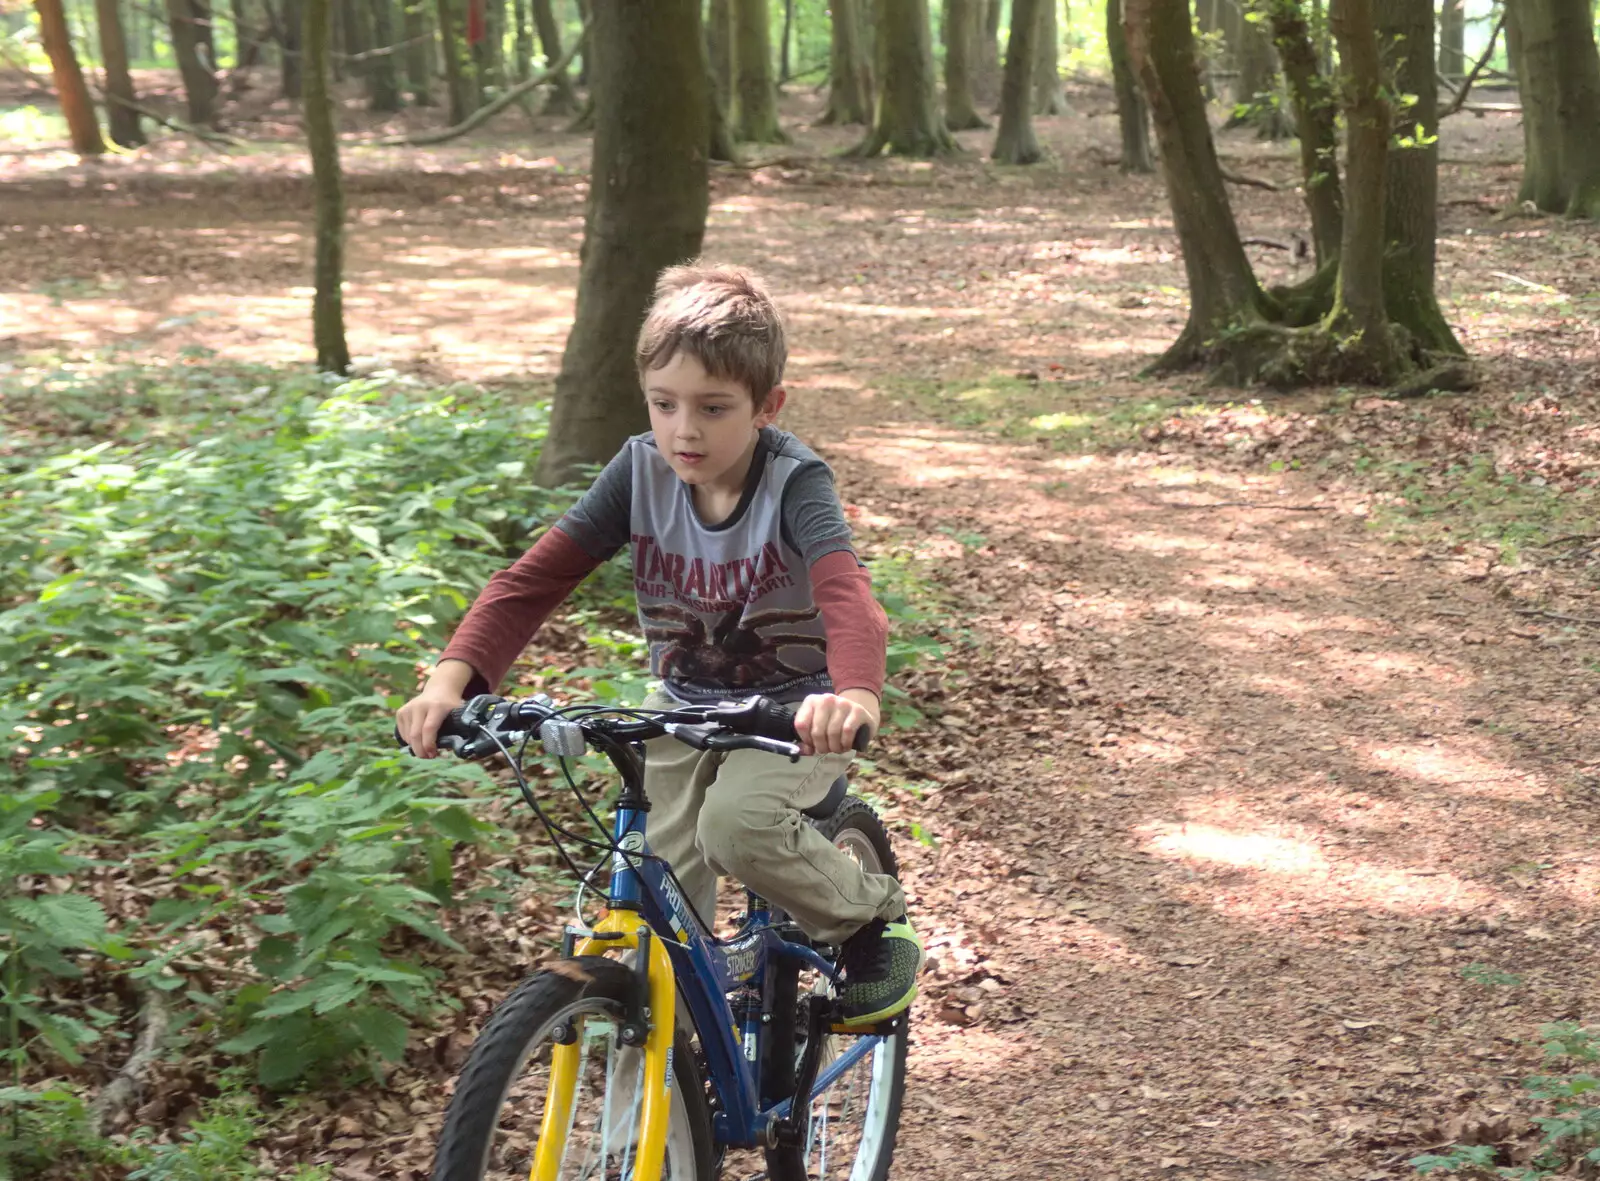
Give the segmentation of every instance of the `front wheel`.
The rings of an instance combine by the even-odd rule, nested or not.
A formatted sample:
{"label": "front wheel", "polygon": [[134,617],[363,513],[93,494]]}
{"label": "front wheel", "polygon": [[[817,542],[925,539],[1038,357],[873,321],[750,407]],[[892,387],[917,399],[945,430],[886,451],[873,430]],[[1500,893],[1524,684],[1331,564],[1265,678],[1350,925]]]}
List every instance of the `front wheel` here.
{"label": "front wheel", "polygon": [[[527,1181],[532,1169],[551,1088],[552,1046],[557,1036],[576,1036],[579,1056],[571,1109],[566,1114],[565,1146],[555,1176],[563,1179],[631,1177],[637,1151],[644,1064],[642,1050],[622,1044],[620,1033],[634,974],[628,966],[599,956],[565,961],[560,972],[543,972],[524,981],[496,1010],[478,1038],[458,1080],[436,1152],[432,1181]],[[679,1030],[669,1065],[670,1095],[663,1181],[712,1181],[715,1172],[705,1090],[689,1039]]]}
{"label": "front wheel", "polygon": [[[769,1149],[766,1156],[770,1181],[886,1181],[894,1151],[907,1070],[907,1022],[903,1019],[889,1035],[812,1101],[801,1145]],[[859,798],[848,797],[838,810],[815,827],[872,873],[897,874],[897,863],[886,831],[873,809]],[[774,1032],[773,1055],[784,1055],[785,1063],[768,1065],[780,1081],[794,1076],[786,1066],[804,1052],[809,996],[832,996],[831,984],[818,974],[780,977],[774,1011],[796,1013],[791,1023],[780,1019]],[[827,1034],[819,1062],[819,1075],[855,1040],[853,1035]],[[778,1042],[794,1047],[787,1054]]]}

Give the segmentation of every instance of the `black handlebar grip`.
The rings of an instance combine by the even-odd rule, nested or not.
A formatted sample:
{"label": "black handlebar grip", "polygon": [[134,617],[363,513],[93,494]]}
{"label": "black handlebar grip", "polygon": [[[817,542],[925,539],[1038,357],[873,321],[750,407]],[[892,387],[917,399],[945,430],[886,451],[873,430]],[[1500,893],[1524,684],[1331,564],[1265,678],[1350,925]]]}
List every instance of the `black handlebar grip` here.
{"label": "black handlebar grip", "polygon": [[[466,707],[459,707],[452,710],[442,721],[436,736],[436,746],[456,753],[472,735],[462,725],[462,716]],[[409,745],[404,742],[396,725],[394,729],[394,737],[397,744],[406,754],[414,753]]]}
{"label": "black handlebar grip", "polygon": [[[757,712],[757,733],[780,741],[799,742],[799,737],[794,727],[795,711],[785,706],[764,698]],[[852,745],[857,752],[864,752],[870,744],[872,735],[869,727],[863,723],[856,731]]]}

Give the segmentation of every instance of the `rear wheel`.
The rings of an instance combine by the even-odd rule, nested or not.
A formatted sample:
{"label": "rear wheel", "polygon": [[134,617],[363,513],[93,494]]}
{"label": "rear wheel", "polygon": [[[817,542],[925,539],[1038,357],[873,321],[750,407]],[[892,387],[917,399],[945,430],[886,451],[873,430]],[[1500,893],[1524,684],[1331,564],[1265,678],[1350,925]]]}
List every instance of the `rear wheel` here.
{"label": "rear wheel", "polygon": [[[767,1169],[771,1181],[886,1181],[893,1154],[905,1085],[908,1044],[905,1020],[900,1021],[897,1032],[884,1039],[812,1101],[801,1145],[767,1150]],[[774,1076],[769,1084],[781,1093],[784,1082],[793,1093],[793,1065],[804,1051],[810,998],[832,997],[832,984],[818,974],[807,972],[781,979],[773,1007],[777,1013],[794,1013],[793,1021],[775,1021],[768,1072]],[[875,812],[862,800],[850,796],[830,817],[816,822],[816,828],[860,863],[867,872],[897,874],[897,863],[886,831]],[[819,1061],[819,1075],[856,1040],[853,1035],[826,1034]]]}
{"label": "rear wheel", "polygon": [[[481,1033],[458,1080],[436,1152],[432,1181],[526,1181],[530,1174],[550,1084],[551,1048],[558,1030],[571,1029],[579,1039],[580,1065],[560,1175],[561,1179],[629,1178],[636,1157],[643,1076],[643,1052],[621,1044],[620,1029],[634,980],[630,967],[598,956],[567,961],[568,972],[544,972],[525,981],[499,1007]],[[711,1181],[715,1174],[705,1090],[688,1036],[678,1032],[670,1062],[671,1092],[663,1178],[667,1181]]]}

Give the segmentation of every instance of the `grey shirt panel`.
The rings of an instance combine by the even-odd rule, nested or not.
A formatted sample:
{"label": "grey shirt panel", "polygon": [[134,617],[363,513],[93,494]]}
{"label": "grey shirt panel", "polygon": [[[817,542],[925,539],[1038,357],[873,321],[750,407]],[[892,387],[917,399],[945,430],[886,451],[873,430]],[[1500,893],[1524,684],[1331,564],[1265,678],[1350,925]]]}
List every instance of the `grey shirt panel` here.
{"label": "grey shirt panel", "polygon": [[[732,516],[714,529],[723,529],[743,515],[759,483],[766,457],[786,454],[802,461],[783,487],[781,509],[783,540],[811,565],[831,551],[855,552],[828,464],[792,435],[769,426],[762,430],[743,500]],[[655,446],[652,432],[630,438],[606,466],[582,498],[559,520],[558,526],[591,556],[605,562],[631,542],[632,467],[631,448],[637,445]]]}
{"label": "grey shirt panel", "polygon": [[699,518],[689,486],[677,477],[649,434],[633,437],[558,525],[590,555],[604,560],[629,545],[641,627],[650,646],[652,670],[680,700],[706,702],[759,692],[787,702],[832,688],[826,665],[827,635],[810,583],[809,566],[825,553],[851,551],[850,534],[826,463],[791,435],[769,427],[761,432],[743,495],[729,518],[710,526]]}

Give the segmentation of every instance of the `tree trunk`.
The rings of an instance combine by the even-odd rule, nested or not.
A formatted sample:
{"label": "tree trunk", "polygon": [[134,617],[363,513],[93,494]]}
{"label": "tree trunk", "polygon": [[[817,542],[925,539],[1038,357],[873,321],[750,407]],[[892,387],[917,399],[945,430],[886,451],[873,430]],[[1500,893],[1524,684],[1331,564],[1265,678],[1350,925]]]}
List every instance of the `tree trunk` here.
{"label": "tree trunk", "polygon": [[780,85],[791,80],[791,48],[794,19],[794,0],[784,0],[784,19],[780,41],[780,58],[779,81]]}
{"label": "tree trunk", "polygon": [[851,154],[870,158],[885,150],[894,155],[929,157],[954,153],[959,149],[944,123],[937,100],[931,30],[927,0],[877,0],[877,22],[874,38],[877,54],[878,87],[876,120],[871,132]]}
{"label": "tree trunk", "polygon": [[[1221,9],[1224,0],[1195,0],[1195,18],[1200,32],[1209,39],[1224,31]],[[1217,101],[1219,95],[1212,72],[1213,63],[1210,58],[1203,56],[1197,59],[1197,69],[1201,72],[1202,92],[1207,102]],[[1227,43],[1224,33],[1224,49]]]}
{"label": "tree trunk", "polygon": [[976,109],[973,88],[973,59],[978,40],[979,0],[947,0],[945,28],[946,49],[945,62],[945,117],[947,127],[953,131],[988,127]]}
{"label": "tree trunk", "polygon": [[1268,10],[1275,45],[1284,70],[1300,146],[1304,195],[1312,225],[1312,237],[1318,268],[1336,259],[1342,236],[1342,195],[1337,154],[1337,102],[1328,79],[1322,74],[1301,0],[1269,0]]}
{"label": "tree trunk", "polygon": [[527,0],[514,0],[513,7],[514,40],[512,73],[515,81],[519,83],[528,80],[532,75],[532,56],[533,34]]}
{"label": "tree trunk", "polygon": [[768,0],[731,0],[733,61],[732,118],[736,138],[741,141],[761,143],[786,143],[789,138],[779,125],[776,87],[773,75]]}
{"label": "tree trunk", "polygon": [[[1233,89],[1235,108],[1224,127],[1230,129],[1242,126],[1254,126],[1260,138],[1274,140],[1288,137],[1294,130],[1278,102],[1279,83],[1272,36],[1266,24],[1249,19],[1244,6],[1248,0],[1239,0],[1230,9],[1224,26],[1234,62],[1238,72]],[[1298,0],[1266,0],[1267,4],[1294,3]],[[1251,11],[1257,10],[1263,5],[1251,5]]]}
{"label": "tree trunk", "polygon": [[279,16],[280,62],[281,95],[288,100],[298,100],[302,98],[304,69],[302,40],[303,30],[303,0],[282,0]]}
{"label": "tree trunk", "polygon": [[467,61],[457,30],[457,12],[461,7],[461,0],[436,0],[438,26],[447,82],[449,122],[452,126],[463,121],[477,109],[472,82],[468,75],[471,68]]}
{"label": "tree trunk", "polygon": [[1384,294],[1385,194],[1388,148],[1393,112],[1385,91],[1372,0],[1332,0],[1329,19],[1337,42],[1345,91],[1347,189],[1344,228],[1333,308],[1323,326],[1329,335],[1340,340],[1340,348],[1353,375],[1375,384],[1389,383],[1402,369],[1400,351],[1390,330]]}
{"label": "tree trunk", "polygon": [[1038,10],[1041,0],[1012,0],[1011,18],[1001,95],[1000,123],[991,157],[1000,162],[1019,165],[1037,162],[1042,156],[1031,123],[1033,85],[1032,76],[1036,61],[1034,42],[1042,24]]}
{"label": "tree trunk", "polygon": [[1433,0],[1386,0],[1378,7],[1377,28],[1385,61],[1394,63],[1395,74],[1389,85],[1395,93],[1416,96],[1414,105],[1401,113],[1397,121],[1402,144],[1389,150],[1385,188],[1384,220],[1386,248],[1383,263],[1383,279],[1387,319],[1406,328],[1415,344],[1430,352],[1463,357],[1464,350],[1442,315],[1435,292],[1436,247],[1438,91],[1435,72]]}
{"label": "tree trunk", "polygon": [[974,87],[978,102],[990,110],[997,111],[1001,84],[1001,64],[999,50],[999,31],[1002,0],[972,0],[981,10],[976,19],[978,34],[974,75]]}
{"label": "tree trunk", "polygon": [[137,99],[130,73],[127,46],[121,19],[118,0],[96,0],[96,14],[106,79],[108,125],[111,138],[118,145],[131,148],[146,143],[138,112],[116,100],[132,103]]}
{"label": "tree trunk", "polygon": [[710,0],[706,16],[705,35],[708,59],[718,102],[725,116],[731,107],[734,70],[732,11],[729,0]]}
{"label": "tree trunk", "polygon": [[1195,65],[1198,59],[1187,0],[1124,0],[1124,29],[1130,56],[1149,102],[1160,151],[1160,160],[1184,259],[1190,294],[1189,320],[1178,339],[1152,368],[1156,371],[1182,368],[1207,360],[1212,342],[1232,330],[1260,323],[1270,314],[1273,305],[1258,284],[1243,247],[1226,193]]}
{"label": "tree trunk", "polygon": [[[534,21],[547,68],[559,60],[563,54],[560,31],[552,10],[551,0],[532,0]],[[575,112],[578,108],[576,91],[564,68],[552,83],[544,109],[545,114],[563,115]]]}
{"label": "tree trunk", "polygon": [[1109,57],[1111,61],[1122,143],[1121,168],[1122,173],[1149,173],[1155,171],[1149,135],[1149,111],[1129,59],[1122,20],[1122,0],[1107,0],[1106,33]]}
{"label": "tree trunk", "polygon": [[[369,90],[372,110],[382,112],[397,112],[402,106],[397,60],[393,53],[387,53],[372,59],[369,65]],[[396,44],[393,0],[369,0],[373,36],[378,48],[387,48]]]}
{"label": "tree trunk", "polygon": [[257,64],[260,54],[260,40],[249,18],[246,0],[229,0],[234,29],[235,41],[234,69],[236,73],[250,68]]}
{"label": "tree trunk", "polygon": [[313,327],[318,370],[340,374],[348,372],[350,357],[345,339],[342,309],[342,266],[345,213],[333,100],[329,88],[329,43],[331,32],[329,0],[304,0],[304,116],[312,165],[316,228]]}
{"label": "tree trunk", "polygon": [[205,41],[197,21],[196,5],[190,0],[165,0],[174,54],[177,60],[186,95],[188,121],[197,126],[209,126],[215,122],[218,84],[213,72],[202,60]]}
{"label": "tree trunk", "polygon": [[1442,0],[1440,13],[1439,72],[1451,81],[1458,81],[1464,77],[1468,68],[1465,58],[1465,21],[1464,0]]}
{"label": "tree trunk", "polygon": [[71,42],[62,0],[34,0],[40,23],[42,42],[51,63],[53,76],[62,113],[67,122],[74,151],[81,156],[100,155],[106,151],[98,123],[96,112]]}
{"label": "tree trunk", "polygon": [[1600,63],[1593,32],[1593,20],[1587,0],[1515,0],[1511,7],[1520,41],[1522,91],[1527,149],[1522,199],[1534,201],[1538,208],[1583,217],[1600,218],[1600,91]]}
{"label": "tree trunk", "polygon": [[509,89],[507,64],[505,58],[506,0],[485,0],[485,36],[483,44],[483,70],[481,76],[486,87],[493,87],[497,94]]}
{"label": "tree trunk", "polygon": [[825,124],[871,124],[872,118],[873,77],[861,38],[860,0],[832,0],[830,28],[830,70],[828,107],[819,122]]}
{"label": "tree trunk", "polygon": [[656,278],[664,267],[695,257],[701,249],[709,200],[705,147],[709,136],[708,66],[702,52],[698,0],[651,0],[647,3],[596,3],[593,8],[589,50],[595,118],[593,158],[575,318],[556,383],[551,420],[536,480],[549,488],[576,477],[581,466],[609,460],[628,436],[649,428],[632,346],[652,298]]}
{"label": "tree trunk", "polygon": [[1069,112],[1059,74],[1059,26],[1056,0],[1036,0],[1040,11],[1037,18],[1039,23],[1034,42],[1035,61],[1032,75],[1033,89],[1033,113],[1039,115],[1060,115]]}
{"label": "tree trunk", "polygon": [[406,52],[407,87],[413,106],[432,106],[435,102],[432,91],[434,47],[427,0],[403,0],[404,31],[408,44]]}

